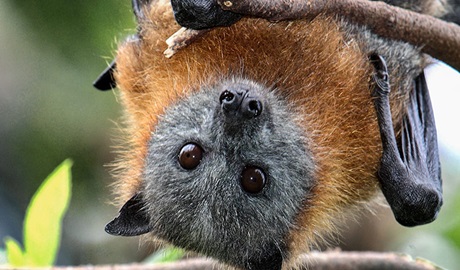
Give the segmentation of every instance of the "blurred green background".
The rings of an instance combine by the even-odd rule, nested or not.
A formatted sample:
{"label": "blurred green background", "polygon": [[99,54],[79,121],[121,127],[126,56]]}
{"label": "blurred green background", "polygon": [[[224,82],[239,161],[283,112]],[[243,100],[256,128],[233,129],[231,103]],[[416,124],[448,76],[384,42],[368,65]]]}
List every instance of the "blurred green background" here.
{"label": "blurred green background", "polygon": [[[22,0],[1,0],[0,6],[0,240],[9,235],[21,241],[22,222],[27,204],[40,183],[60,162],[69,157],[74,160],[73,175],[74,187],[70,209],[64,221],[63,238],[58,263],[67,265],[123,263],[141,260],[152,249],[140,243],[138,238],[127,238],[108,236],[103,230],[105,223],[116,215],[117,209],[110,204],[111,195],[109,186],[112,180],[105,165],[114,159],[111,149],[113,135],[117,133],[114,122],[119,118],[121,109],[113,92],[99,92],[92,87],[92,82],[111,60],[118,41],[134,32],[135,24],[131,11],[131,3],[127,0],[90,1],[84,0],[70,2],[53,0],[40,1]],[[413,229],[403,228],[396,224],[388,209],[379,208],[376,216],[366,215],[350,223],[341,241],[343,248],[357,250],[393,250],[407,252],[415,256],[423,256],[451,269],[460,264],[460,207],[459,154],[441,143],[445,195],[445,205],[437,221],[432,224]],[[458,109],[447,126],[458,128]],[[460,94],[459,83],[454,91]]]}

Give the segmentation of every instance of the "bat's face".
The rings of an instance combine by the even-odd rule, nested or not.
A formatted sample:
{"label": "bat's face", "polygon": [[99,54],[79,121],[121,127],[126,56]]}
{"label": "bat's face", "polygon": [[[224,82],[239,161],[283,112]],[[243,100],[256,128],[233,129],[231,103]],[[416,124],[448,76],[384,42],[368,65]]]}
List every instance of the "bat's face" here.
{"label": "bat's face", "polygon": [[139,39],[122,44],[118,50],[115,76],[127,114],[129,125],[126,151],[118,178],[123,199],[131,197],[122,208],[118,217],[107,225],[107,232],[118,235],[137,235],[147,233],[180,247],[212,257],[231,265],[249,269],[281,269],[281,264],[334,230],[334,221],[346,215],[345,210],[374,196],[379,184],[374,176],[380,154],[378,130],[369,90],[367,59],[354,42],[344,42],[343,35],[332,21],[320,19],[308,23],[302,22],[272,24],[261,20],[246,19],[231,27],[214,29],[170,59],[165,59],[163,41],[177,30],[169,7],[154,6],[146,19],[141,19]]}
{"label": "bat's face", "polygon": [[[123,44],[117,55],[116,77],[130,122],[129,139],[134,142],[127,152],[123,167],[128,173],[118,175],[124,196],[133,196],[122,208],[118,217],[108,224],[107,232],[118,235],[137,235],[151,232],[154,236],[173,244],[246,269],[278,269],[298,252],[334,229],[332,221],[343,215],[343,209],[353,203],[367,199],[374,194],[378,184],[372,178],[378,154],[374,146],[378,140],[378,130],[372,127],[375,116],[370,97],[366,66],[362,64],[362,53],[343,41],[336,25],[322,20],[305,25],[301,22],[273,24],[258,20],[246,20],[233,27],[216,29],[170,59],[164,58],[162,41],[176,31],[171,16],[165,23],[154,21],[163,16],[162,10],[152,9],[151,19],[159,26],[144,25],[140,40]],[[333,46],[324,51],[325,43]],[[346,119],[360,119],[360,121],[343,121]]]}
{"label": "bat's face", "polygon": [[146,158],[142,195],[150,220],[151,230],[155,235],[176,245],[217,257],[234,264],[267,265],[267,257],[280,262],[285,249],[287,232],[292,228],[296,214],[302,206],[312,185],[313,161],[305,146],[305,137],[295,123],[295,112],[272,91],[254,82],[237,78],[206,86],[170,107],[160,119],[151,137]]}

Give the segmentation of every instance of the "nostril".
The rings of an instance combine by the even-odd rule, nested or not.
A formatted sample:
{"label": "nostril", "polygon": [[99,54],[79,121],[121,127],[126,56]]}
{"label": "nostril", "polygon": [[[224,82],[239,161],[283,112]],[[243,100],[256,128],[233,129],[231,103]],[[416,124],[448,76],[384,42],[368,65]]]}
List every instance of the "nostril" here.
{"label": "nostril", "polygon": [[242,94],[239,94],[238,92],[231,90],[224,90],[221,94],[219,98],[220,103],[222,108],[226,114],[236,114],[243,98]]}
{"label": "nostril", "polygon": [[240,109],[244,117],[248,119],[258,117],[262,112],[263,107],[262,103],[259,99],[252,97],[247,97],[243,102]]}
{"label": "nostril", "polygon": [[253,114],[253,117],[256,117],[260,115],[262,111],[262,103],[258,100],[251,100],[248,105],[248,106],[249,111]]}
{"label": "nostril", "polygon": [[221,94],[219,99],[221,104],[224,102],[229,103],[227,102],[231,102],[234,98],[235,97],[234,94],[227,90],[226,90],[221,93],[223,94]]}

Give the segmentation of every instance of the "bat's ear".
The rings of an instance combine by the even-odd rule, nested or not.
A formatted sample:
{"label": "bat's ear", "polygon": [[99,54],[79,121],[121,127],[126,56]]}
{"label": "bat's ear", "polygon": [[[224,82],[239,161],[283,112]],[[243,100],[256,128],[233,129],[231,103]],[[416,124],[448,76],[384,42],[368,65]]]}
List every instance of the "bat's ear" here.
{"label": "bat's ear", "polygon": [[144,202],[142,201],[142,197],[140,193],[138,193],[126,202],[120,210],[118,216],[106,225],[105,230],[108,234],[123,236],[135,236],[144,234],[149,232],[152,230],[152,226],[150,224],[150,219],[146,211]]}
{"label": "bat's ear", "polygon": [[[93,83],[93,86],[97,89],[103,91],[110,90],[116,87],[117,86],[116,81],[114,77],[114,74],[116,70],[116,59],[115,58],[109,65],[97,78]],[[125,42],[133,42],[135,43],[140,42],[140,38],[138,34],[134,34],[136,35],[129,36],[126,40]]]}
{"label": "bat's ear", "polygon": [[[113,60],[109,66],[105,69],[93,83],[93,86],[99,90],[103,91],[110,90],[116,87],[116,82],[113,75],[115,71],[116,67],[116,60]],[[150,4],[151,2],[157,0],[132,0],[133,11],[138,22],[145,18],[144,9],[145,6]],[[139,41],[139,33],[133,36],[135,37],[128,38],[128,42],[135,41]],[[138,28],[138,32],[140,32],[139,30]]]}
{"label": "bat's ear", "polygon": [[116,66],[116,60],[113,60],[110,64],[98,77],[93,83],[93,86],[99,90],[103,91],[110,90],[116,87],[116,82],[113,76]]}

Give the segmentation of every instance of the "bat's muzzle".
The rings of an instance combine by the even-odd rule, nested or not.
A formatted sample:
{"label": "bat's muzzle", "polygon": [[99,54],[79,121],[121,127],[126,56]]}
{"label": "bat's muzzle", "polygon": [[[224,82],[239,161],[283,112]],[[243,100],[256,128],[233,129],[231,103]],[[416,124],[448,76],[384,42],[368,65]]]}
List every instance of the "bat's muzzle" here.
{"label": "bat's muzzle", "polygon": [[222,109],[224,113],[227,117],[234,117],[247,119],[251,119],[257,117],[261,114],[263,109],[263,105],[259,97],[255,91],[248,90],[243,87],[235,86],[237,87],[227,87],[221,94],[219,99]]}

